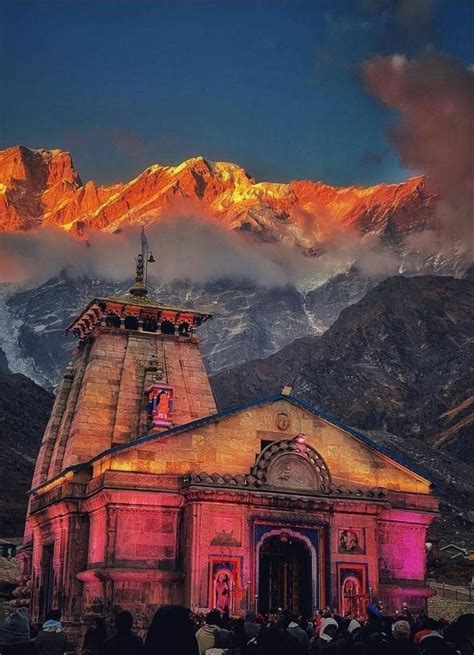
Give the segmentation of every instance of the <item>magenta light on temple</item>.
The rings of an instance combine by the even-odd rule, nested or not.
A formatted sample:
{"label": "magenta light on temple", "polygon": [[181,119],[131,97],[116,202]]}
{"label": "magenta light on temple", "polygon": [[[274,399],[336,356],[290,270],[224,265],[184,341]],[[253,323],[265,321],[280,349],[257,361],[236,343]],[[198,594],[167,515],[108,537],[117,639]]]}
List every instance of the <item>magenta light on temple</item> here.
{"label": "magenta light on temple", "polygon": [[37,460],[21,559],[23,580],[34,621],[42,620],[49,609],[61,605],[63,618],[77,638],[86,618],[98,615],[109,617],[117,605],[149,621],[157,604],[181,604],[204,611],[214,607],[242,616],[249,609],[265,612],[284,606],[305,615],[328,605],[361,617],[369,600],[375,599],[391,609],[405,603],[420,609],[431,592],[426,583],[426,531],[437,512],[437,501],[425,474],[356,430],[342,424],[294,396],[289,385],[279,393],[219,412],[199,349],[198,328],[212,317],[205,311],[170,306],[148,298],[143,258],[138,258],[135,285],[127,296],[93,299],[68,328],[80,343],[59,387]]}

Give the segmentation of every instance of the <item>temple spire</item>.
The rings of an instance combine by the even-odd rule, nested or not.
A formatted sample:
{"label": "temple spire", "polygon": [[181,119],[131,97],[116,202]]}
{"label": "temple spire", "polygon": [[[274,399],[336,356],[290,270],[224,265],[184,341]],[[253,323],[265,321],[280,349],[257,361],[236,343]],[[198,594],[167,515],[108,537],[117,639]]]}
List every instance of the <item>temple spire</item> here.
{"label": "temple spire", "polygon": [[147,296],[148,292],[144,278],[144,263],[142,254],[141,253],[137,255],[136,264],[136,273],[134,286],[130,290],[130,294],[136,297],[141,297],[143,298]]}
{"label": "temple spire", "polygon": [[154,263],[155,261],[152,251],[150,250],[144,227],[142,225],[141,236],[141,253],[138,254],[136,261],[136,273],[134,286],[130,290],[130,294],[136,297],[144,298],[148,295],[147,280],[147,273],[148,263]]}

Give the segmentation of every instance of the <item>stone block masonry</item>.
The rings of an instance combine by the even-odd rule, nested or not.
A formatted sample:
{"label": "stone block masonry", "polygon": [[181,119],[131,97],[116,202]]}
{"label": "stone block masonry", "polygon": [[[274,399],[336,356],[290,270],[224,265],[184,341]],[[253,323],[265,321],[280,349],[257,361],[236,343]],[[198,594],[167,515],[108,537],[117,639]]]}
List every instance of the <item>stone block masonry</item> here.
{"label": "stone block masonry", "polygon": [[158,362],[162,381],[174,387],[174,407],[172,419],[174,426],[217,412],[215,403],[196,339],[148,333],[100,328],[91,336],[88,344],[79,351],[60,388],[43,441],[34,481],[34,487],[70,466],[83,462],[112,447],[136,439],[146,423],[146,400],[144,392],[147,371],[154,357]]}

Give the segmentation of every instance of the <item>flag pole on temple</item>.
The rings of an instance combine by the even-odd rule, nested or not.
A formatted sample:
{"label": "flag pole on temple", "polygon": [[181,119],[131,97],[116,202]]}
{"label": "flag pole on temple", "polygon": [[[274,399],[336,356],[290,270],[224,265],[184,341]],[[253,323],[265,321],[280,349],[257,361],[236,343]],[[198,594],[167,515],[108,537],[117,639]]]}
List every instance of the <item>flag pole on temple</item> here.
{"label": "flag pole on temple", "polygon": [[142,257],[145,267],[145,288],[147,288],[148,278],[148,263],[156,263],[152,252],[150,249],[147,237],[145,232],[145,228],[142,224],[141,235],[141,251]]}

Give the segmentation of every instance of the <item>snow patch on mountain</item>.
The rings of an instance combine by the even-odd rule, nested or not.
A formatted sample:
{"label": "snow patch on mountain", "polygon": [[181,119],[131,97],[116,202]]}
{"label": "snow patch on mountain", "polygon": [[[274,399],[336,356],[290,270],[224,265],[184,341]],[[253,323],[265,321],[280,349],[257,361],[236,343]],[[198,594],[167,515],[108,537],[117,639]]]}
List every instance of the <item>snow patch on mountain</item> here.
{"label": "snow patch on mountain", "polygon": [[19,285],[15,284],[0,284],[0,348],[6,356],[9,368],[12,373],[22,373],[37,383],[44,386],[46,381],[44,375],[36,372],[34,359],[26,355],[22,350],[19,344],[19,334],[23,323],[22,319],[11,312],[8,305],[8,301],[19,289]]}

